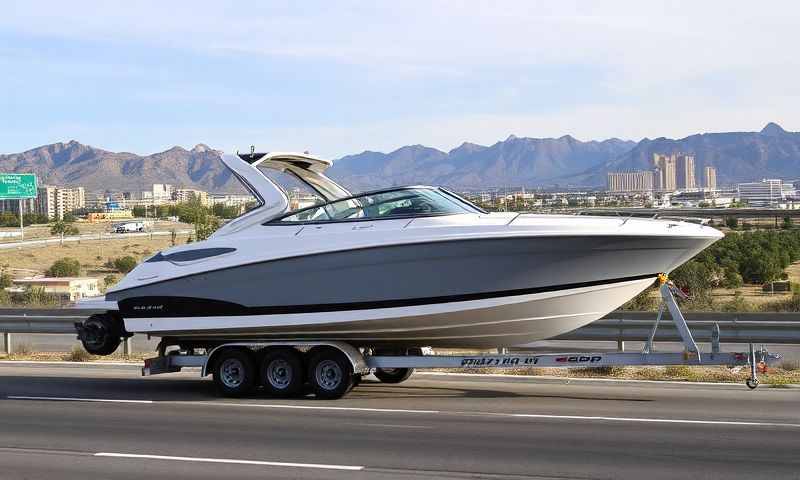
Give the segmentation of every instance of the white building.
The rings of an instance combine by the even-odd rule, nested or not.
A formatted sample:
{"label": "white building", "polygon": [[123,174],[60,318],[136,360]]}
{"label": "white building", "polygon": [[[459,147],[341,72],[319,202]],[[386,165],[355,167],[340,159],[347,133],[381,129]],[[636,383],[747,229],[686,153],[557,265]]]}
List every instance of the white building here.
{"label": "white building", "polygon": [[787,198],[794,190],[793,186],[789,184],[785,187],[781,179],[764,179],[759,182],[742,183],[738,184],[738,196],[741,201],[752,207],[771,207],[775,208],[780,207],[785,204]]}
{"label": "white building", "polygon": [[86,297],[96,296],[100,294],[98,287],[98,279],[87,277],[33,277],[29,278],[16,279],[11,282],[19,288],[42,288],[45,293],[57,295],[73,301]]}
{"label": "white building", "polygon": [[[173,185],[169,184],[152,184],[152,199],[154,204],[158,204],[166,202],[172,201],[175,189]],[[143,197],[144,200],[144,194]]]}
{"label": "white building", "polygon": [[65,214],[73,212],[86,206],[85,192],[83,187],[77,187],[73,188],[50,186],[42,186],[38,188],[38,194],[36,200],[36,209],[37,213],[43,214],[52,219],[62,219]]}

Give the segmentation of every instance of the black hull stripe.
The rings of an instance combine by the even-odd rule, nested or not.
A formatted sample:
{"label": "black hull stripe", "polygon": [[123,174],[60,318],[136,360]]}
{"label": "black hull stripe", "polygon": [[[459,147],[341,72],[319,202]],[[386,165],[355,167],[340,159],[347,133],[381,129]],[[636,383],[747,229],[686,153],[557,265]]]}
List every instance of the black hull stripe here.
{"label": "black hull stripe", "polygon": [[421,298],[382,300],[378,301],[318,304],[265,306],[250,307],[230,302],[208,299],[185,297],[133,297],[119,301],[120,312],[124,317],[132,318],[191,317],[261,315],[334,312],[353,310],[365,310],[438,304],[535,294],[589,287],[608,285],[657,277],[656,273],[628,277],[521,289]]}

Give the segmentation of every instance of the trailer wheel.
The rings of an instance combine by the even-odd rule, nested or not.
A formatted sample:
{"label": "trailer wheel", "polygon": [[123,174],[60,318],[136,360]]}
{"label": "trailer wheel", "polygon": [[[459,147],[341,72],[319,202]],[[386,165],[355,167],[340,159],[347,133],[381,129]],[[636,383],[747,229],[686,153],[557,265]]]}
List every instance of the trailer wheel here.
{"label": "trailer wheel", "polygon": [[304,381],[304,374],[301,354],[293,348],[272,348],[267,350],[261,362],[260,375],[260,381],[269,395],[280,397],[288,397],[296,395],[301,392]]}
{"label": "trailer wheel", "polygon": [[408,379],[413,374],[414,370],[413,368],[377,368],[373,374],[383,383],[392,384],[398,384]]}
{"label": "trailer wheel", "polygon": [[316,397],[320,399],[336,399],[341,397],[351,389],[354,379],[353,368],[348,358],[340,351],[330,348],[321,348],[315,351],[311,350],[308,365],[308,380]]}
{"label": "trailer wheel", "polygon": [[232,397],[239,397],[244,396],[252,391],[256,383],[256,369],[254,360],[249,352],[241,349],[229,348],[218,353],[214,364],[213,377],[216,386],[218,390],[222,395]]}
{"label": "trailer wheel", "polygon": [[102,314],[94,314],[84,321],[82,325],[78,324],[79,337],[84,348],[89,354],[105,356],[112,354],[118,347],[121,342],[122,330],[121,319],[115,317],[107,313]]}

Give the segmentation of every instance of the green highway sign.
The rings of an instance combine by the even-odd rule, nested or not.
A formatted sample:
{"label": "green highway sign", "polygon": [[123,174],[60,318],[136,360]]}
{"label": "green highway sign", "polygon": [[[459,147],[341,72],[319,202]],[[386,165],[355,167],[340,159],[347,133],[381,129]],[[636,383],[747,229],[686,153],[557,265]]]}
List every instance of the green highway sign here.
{"label": "green highway sign", "polygon": [[35,174],[4,174],[0,173],[0,199],[20,199],[33,198],[37,197],[37,180]]}

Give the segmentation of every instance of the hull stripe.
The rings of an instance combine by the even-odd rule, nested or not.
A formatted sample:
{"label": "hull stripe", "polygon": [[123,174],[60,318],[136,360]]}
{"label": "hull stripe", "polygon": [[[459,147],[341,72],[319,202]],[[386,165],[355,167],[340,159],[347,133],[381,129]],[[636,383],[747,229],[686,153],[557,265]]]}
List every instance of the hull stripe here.
{"label": "hull stripe", "polygon": [[431,297],[404,299],[396,299],[362,302],[295,305],[257,306],[251,307],[218,300],[186,297],[148,296],[127,298],[118,302],[122,316],[128,318],[208,317],[214,316],[270,315],[331,312],[406,307],[478,300],[552,292],[580,288],[607,285],[651,278],[655,279],[656,273],[628,277],[531,288]]}

